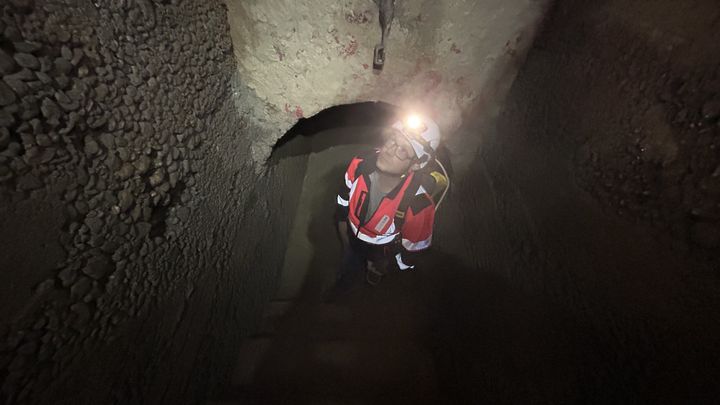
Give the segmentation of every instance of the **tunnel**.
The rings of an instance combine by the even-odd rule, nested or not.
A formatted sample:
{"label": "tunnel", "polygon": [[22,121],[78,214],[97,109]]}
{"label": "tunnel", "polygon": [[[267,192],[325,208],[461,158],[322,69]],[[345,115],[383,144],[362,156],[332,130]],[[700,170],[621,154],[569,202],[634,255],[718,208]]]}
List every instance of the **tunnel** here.
{"label": "tunnel", "polygon": [[[430,1],[426,0],[252,0],[4,0],[0,8],[0,404],[706,404],[717,403],[720,384],[720,6],[716,0],[555,0]],[[419,112],[438,123],[442,140],[436,156],[445,166],[450,187],[435,212],[431,246],[414,269],[389,271],[376,286],[361,279],[351,291],[326,300],[343,257],[336,216],[338,190],[352,157],[382,146],[384,130],[409,111]],[[378,44],[385,46],[382,64],[376,58]]]}

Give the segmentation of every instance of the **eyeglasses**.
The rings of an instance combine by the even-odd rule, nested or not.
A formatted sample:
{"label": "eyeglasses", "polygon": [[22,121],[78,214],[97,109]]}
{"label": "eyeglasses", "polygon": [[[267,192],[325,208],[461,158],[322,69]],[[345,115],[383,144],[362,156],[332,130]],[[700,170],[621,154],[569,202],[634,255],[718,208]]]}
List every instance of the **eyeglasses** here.
{"label": "eyeglasses", "polygon": [[385,147],[394,148],[394,154],[399,160],[404,161],[411,160],[414,156],[414,152],[408,151],[408,149],[403,147],[398,141],[398,135],[392,135],[385,141]]}

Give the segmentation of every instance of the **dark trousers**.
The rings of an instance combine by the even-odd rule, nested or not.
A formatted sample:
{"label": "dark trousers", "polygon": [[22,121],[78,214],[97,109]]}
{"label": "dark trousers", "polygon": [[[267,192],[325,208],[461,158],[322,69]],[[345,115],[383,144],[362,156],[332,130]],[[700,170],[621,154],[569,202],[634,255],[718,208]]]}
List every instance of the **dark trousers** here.
{"label": "dark trousers", "polygon": [[344,250],[341,264],[338,268],[336,274],[336,287],[338,290],[345,291],[349,290],[365,279],[367,270],[367,264],[369,260],[374,263],[376,270],[383,274],[389,270],[394,262],[392,252],[392,244],[384,245],[373,245],[361,241],[351,234],[350,237],[350,246]]}

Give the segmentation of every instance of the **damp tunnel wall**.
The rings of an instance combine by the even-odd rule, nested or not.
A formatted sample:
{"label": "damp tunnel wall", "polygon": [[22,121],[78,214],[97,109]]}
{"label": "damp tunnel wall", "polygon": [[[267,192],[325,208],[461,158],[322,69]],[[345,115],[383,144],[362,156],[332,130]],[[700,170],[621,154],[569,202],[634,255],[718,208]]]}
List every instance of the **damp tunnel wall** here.
{"label": "damp tunnel wall", "polygon": [[305,157],[289,157],[271,168],[263,168],[251,158],[250,147],[256,129],[244,118],[234,96],[238,83],[225,6],[216,1],[61,2],[2,1],[0,25],[0,252],[0,403],[200,403],[232,372],[234,343],[254,329],[266,300],[273,293],[300,184],[294,176],[304,171]]}
{"label": "damp tunnel wall", "polygon": [[[720,8],[717,2],[617,1],[557,1],[512,86],[497,125],[484,135],[480,153],[468,174],[457,178],[452,194],[437,224],[440,248],[466,260],[467,268],[449,288],[446,313],[454,315],[444,325],[464,325],[448,337],[460,361],[457,386],[467,397],[482,398],[492,403],[516,403],[518,399],[544,398],[550,403],[713,403],[718,393],[719,358],[717,312],[720,307],[718,275],[718,136],[720,60],[718,27]],[[495,301],[479,295],[489,275],[513,286],[513,290],[537,294],[567,316],[561,333],[545,335],[531,322],[519,324],[531,338],[509,338],[493,341],[498,323],[493,313],[509,315],[502,298]],[[546,368],[548,363],[556,366],[546,370],[547,379],[529,387],[519,384],[518,376],[529,370]],[[533,314],[533,309],[519,305],[514,312]],[[514,351],[516,356],[489,355],[504,350]],[[572,353],[564,359],[559,353],[567,349]],[[552,354],[544,351],[557,344]]]}

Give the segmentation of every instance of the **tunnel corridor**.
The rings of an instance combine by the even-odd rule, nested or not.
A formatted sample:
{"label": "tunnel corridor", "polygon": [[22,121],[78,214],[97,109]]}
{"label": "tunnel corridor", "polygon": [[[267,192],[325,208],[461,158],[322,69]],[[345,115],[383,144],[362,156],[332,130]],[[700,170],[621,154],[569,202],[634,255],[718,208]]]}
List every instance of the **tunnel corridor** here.
{"label": "tunnel corridor", "polygon": [[[362,104],[355,106],[343,106],[311,118],[316,124],[302,122],[303,131],[294,129],[275,151],[275,156],[309,155],[295,218],[289,234],[288,246],[277,291],[265,310],[259,331],[242,342],[231,383],[212,403],[291,403],[306,404],[329,403],[457,403],[480,397],[488,403],[531,402],[539,398],[573,400],[575,379],[587,371],[575,359],[592,357],[591,337],[583,334],[581,323],[565,311],[540,297],[515,291],[501,280],[487,275],[476,285],[460,289],[462,274],[468,272],[457,258],[442,252],[434,253],[423,267],[437,271],[392,273],[375,287],[362,283],[350,292],[328,302],[323,295],[332,284],[341,256],[340,242],[336,235],[333,214],[338,186],[348,161],[360,150],[371,148],[392,107]],[[493,369],[494,375],[484,375],[462,389],[458,384],[470,370],[464,370],[463,355],[479,349],[486,367]],[[453,313],[470,312],[475,319],[472,323]],[[470,336],[477,348],[462,347]],[[470,296],[476,296],[477,302],[463,302]],[[364,117],[359,126],[351,117]]]}
{"label": "tunnel corridor", "polygon": [[[13,404],[659,404],[715,404],[720,390],[720,91],[720,5],[717,1],[601,0],[439,2],[396,0],[383,71],[372,68],[372,55],[380,34],[376,1],[107,0],[54,2],[7,0],[0,5],[0,401]],[[337,191],[350,158],[378,144],[380,130],[410,108],[420,108],[439,122],[452,185],[436,216],[432,246],[416,270],[390,272],[377,287],[360,282],[351,292],[327,299],[342,254],[333,216]]]}

